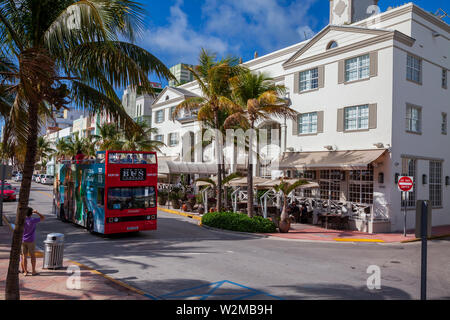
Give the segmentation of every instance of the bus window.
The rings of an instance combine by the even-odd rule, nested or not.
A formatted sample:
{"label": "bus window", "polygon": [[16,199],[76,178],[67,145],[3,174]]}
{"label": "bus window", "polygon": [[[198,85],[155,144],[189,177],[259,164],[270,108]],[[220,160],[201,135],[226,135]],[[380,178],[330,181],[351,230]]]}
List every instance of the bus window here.
{"label": "bus window", "polygon": [[141,209],[154,208],[156,207],[156,193],[154,187],[120,187],[116,188],[109,188],[108,193],[107,206],[109,210]]}
{"label": "bus window", "polygon": [[108,162],[111,163],[116,164],[121,163],[121,154],[119,153],[110,153],[109,156]]}
{"label": "bus window", "polygon": [[104,188],[98,188],[97,199],[97,201],[98,205],[103,207],[104,205]]}
{"label": "bus window", "polygon": [[155,154],[138,154],[138,163],[145,164],[156,164],[156,158]]}

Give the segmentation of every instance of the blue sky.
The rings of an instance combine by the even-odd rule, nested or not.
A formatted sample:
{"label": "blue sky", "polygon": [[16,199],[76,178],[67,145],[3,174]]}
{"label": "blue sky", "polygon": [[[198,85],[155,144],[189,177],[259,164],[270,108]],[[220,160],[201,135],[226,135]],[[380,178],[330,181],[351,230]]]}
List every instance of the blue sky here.
{"label": "blue sky", "polygon": [[[141,1],[147,10],[146,29],[144,37],[137,43],[155,55],[169,67],[180,62],[195,64],[201,47],[212,50],[222,56],[228,54],[238,57],[242,57],[244,61],[252,60],[255,50],[260,56],[302,41],[306,38],[310,38],[329,23],[329,0],[183,0],[161,1]],[[415,0],[414,3],[426,10],[436,12],[440,7],[450,13],[450,2],[446,0]],[[402,5],[408,2],[403,0],[379,0],[380,11],[384,11],[390,6],[394,7]],[[445,20],[450,23],[449,19]]]}
{"label": "blue sky", "polygon": [[[170,0],[140,0],[146,9],[145,30],[142,39],[137,40],[138,44],[156,56],[169,67],[180,62],[195,64],[201,48],[209,49],[221,56],[230,55],[237,57],[242,57],[244,61],[252,60],[255,50],[260,56],[302,41],[306,38],[310,38],[329,23],[329,0]],[[445,9],[450,15],[450,0],[415,0],[414,3],[428,11],[435,12],[440,8]],[[396,7],[409,2],[404,0],[379,0],[380,11],[385,11],[389,6]],[[160,82],[156,77],[151,81]],[[162,84],[166,85],[167,81],[161,80]],[[448,24],[450,19],[446,18]]]}

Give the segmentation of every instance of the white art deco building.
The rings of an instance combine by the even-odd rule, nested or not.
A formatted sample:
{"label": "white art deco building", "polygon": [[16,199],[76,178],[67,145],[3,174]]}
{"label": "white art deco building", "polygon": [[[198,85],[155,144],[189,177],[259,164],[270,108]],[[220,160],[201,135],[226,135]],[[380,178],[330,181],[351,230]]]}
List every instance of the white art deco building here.
{"label": "white art deco building", "polygon": [[[259,124],[263,128],[279,128],[282,157],[279,168],[289,177],[303,177],[320,183],[320,198],[366,204],[371,206],[372,218],[367,229],[374,232],[403,230],[402,194],[397,190],[396,179],[401,173],[415,177],[415,185],[407,203],[407,228],[415,228],[415,199],[431,200],[433,207],[433,226],[450,224],[450,139],[447,128],[450,109],[450,92],[448,85],[450,62],[450,26],[442,20],[411,3],[376,14],[376,0],[330,0],[330,24],[310,39],[244,63],[253,72],[264,72],[288,88],[292,107],[299,113],[296,121],[279,119]],[[162,156],[180,159],[183,152],[181,138],[187,134],[193,141],[201,126],[192,115],[186,114],[174,122],[170,117],[172,109],[186,98],[202,94],[195,81],[176,88],[166,87],[152,106],[152,125],[160,130],[156,138],[167,143]],[[254,174],[270,177],[271,172],[259,166]],[[199,162],[201,157],[190,160]]]}

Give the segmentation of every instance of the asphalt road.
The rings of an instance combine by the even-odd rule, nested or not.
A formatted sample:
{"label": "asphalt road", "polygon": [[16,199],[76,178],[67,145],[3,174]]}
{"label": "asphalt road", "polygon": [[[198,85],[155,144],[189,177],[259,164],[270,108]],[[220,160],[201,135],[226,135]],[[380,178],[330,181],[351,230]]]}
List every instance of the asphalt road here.
{"label": "asphalt road", "polygon": [[[277,239],[218,231],[200,227],[190,219],[162,212],[158,216],[158,231],[112,236],[92,235],[82,228],[59,221],[51,215],[51,187],[33,183],[30,205],[46,215],[47,219],[38,226],[37,245],[42,247],[47,233],[56,232],[65,234],[65,257],[86,265],[144,291],[156,299],[380,299],[420,299],[420,243],[400,244],[334,243],[317,243]],[[429,241],[428,294],[429,299],[450,299],[450,240]],[[377,265],[381,271],[381,289],[369,290],[367,286],[368,266]],[[5,203],[5,212],[10,221],[14,221],[16,203]]]}

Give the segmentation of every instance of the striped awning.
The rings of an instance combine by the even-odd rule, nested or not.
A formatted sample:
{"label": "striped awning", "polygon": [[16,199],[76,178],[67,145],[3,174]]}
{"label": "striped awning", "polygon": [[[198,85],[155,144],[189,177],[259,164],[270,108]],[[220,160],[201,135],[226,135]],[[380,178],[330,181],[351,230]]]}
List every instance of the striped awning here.
{"label": "striped awning", "polygon": [[287,152],[282,155],[279,166],[280,170],[296,169],[299,170],[330,169],[341,170],[362,170],[367,169],[369,165],[379,159],[388,150],[384,149],[376,149],[372,150],[358,150],[336,151],[302,152]]}

